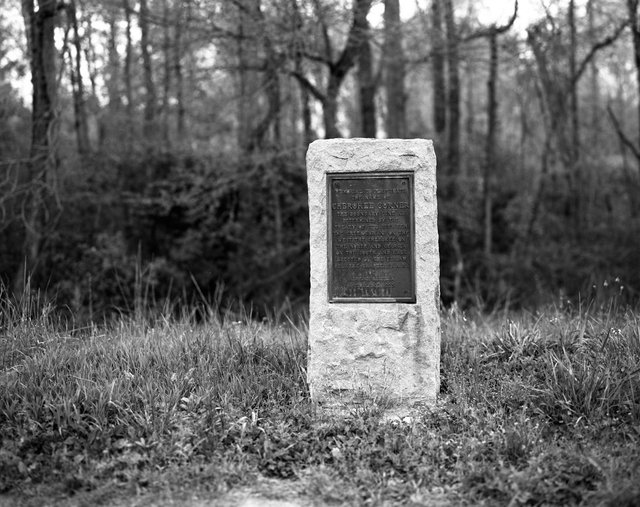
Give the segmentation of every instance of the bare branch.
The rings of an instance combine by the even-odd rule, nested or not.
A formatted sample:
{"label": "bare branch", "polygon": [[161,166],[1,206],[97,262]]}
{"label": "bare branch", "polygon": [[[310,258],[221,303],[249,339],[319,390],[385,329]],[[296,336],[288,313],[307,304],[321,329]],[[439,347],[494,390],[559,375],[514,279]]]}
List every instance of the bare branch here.
{"label": "bare branch", "polygon": [[497,26],[493,24],[489,27],[485,29],[479,30],[463,38],[461,42],[469,42],[476,39],[489,37],[493,34],[501,34],[505,32],[511,28],[517,18],[518,8],[518,0],[515,0],[514,11],[512,15],[508,21],[503,25]]}
{"label": "bare branch", "polygon": [[625,146],[627,146],[632,152],[635,158],[640,162],[640,151],[626,135],[623,130],[617,118],[613,112],[609,103],[607,106],[607,111],[618,136]]}
{"label": "bare branch", "polygon": [[619,37],[624,29],[629,24],[628,20],[626,20],[620,24],[612,34],[600,41],[596,43],[582,61],[572,80],[573,84],[577,82],[586,69],[589,64],[595,56],[598,51],[614,43]]}
{"label": "bare branch", "polygon": [[297,79],[302,86],[308,91],[319,101],[323,103],[326,101],[326,96],[312,83],[301,73],[297,71],[291,71],[290,74]]}
{"label": "bare branch", "polygon": [[333,66],[333,71],[341,80],[344,76],[354,64],[358,48],[366,28],[366,18],[371,6],[372,0],[355,0],[353,8],[353,20],[350,28],[345,46],[340,56]]}
{"label": "bare branch", "polygon": [[518,0],[515,0],[514,9],[514,11],[511,17],[507,22],[506,24],[499,26],[494,28],[496,34],[501,34],[505,32],[510,29],[513,25],[517,17],[518,11]]}

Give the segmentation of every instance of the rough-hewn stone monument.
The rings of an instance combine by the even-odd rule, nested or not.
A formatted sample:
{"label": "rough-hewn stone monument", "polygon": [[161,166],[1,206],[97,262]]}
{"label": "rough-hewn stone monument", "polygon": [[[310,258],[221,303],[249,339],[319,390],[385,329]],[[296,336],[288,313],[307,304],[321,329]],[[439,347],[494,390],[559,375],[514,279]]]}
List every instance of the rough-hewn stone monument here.
{"label": "rough-hewn stone monument", "polygon": [[423,405],[434,403],[439,387],[440,342],[439,299],[439,266],[436,189],[436,162],[432,142],[427,140],[408,140],[339,139],[316,141],[310,145],[307,156],[310,228],[311,279],[308,378],[312,399],[325,410],[349,411],[364,403],[378,403],[391,416],[411,415]]}

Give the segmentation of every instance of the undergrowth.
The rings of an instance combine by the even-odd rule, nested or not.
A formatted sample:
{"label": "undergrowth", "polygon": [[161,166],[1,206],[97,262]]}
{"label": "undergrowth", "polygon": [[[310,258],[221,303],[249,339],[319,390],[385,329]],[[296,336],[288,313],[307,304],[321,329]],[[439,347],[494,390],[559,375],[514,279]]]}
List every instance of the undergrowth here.
{"label": "undergrowth", "polygon": [[374,411],[330,419],[314,412],[305,384],[306,330],[303,325],[257,322],[246,315],[219,317],[217,312],[199,312],[210,317],[197,323],[192,314],[179,319],[162,316],[119,320],[111,325],[77,330],[63,326],[41,301],[11,302],[4,293],[0,299],[0,491],[17,504],[36,505],[44,497],[64,504],[73,498],[96,504],[109,503],[113,498],[165,491],[205,491],[214,498],[238,486],[249,487],[262,477],[274,477],[298,486],[299,496],[315,503],[447,505],[637,505],[640,501],[640,318],[631,311],[551,310],[537,314],[468,315],[456,310],[443,312],[442,385],[438,404],[411,423],[382,422]]}

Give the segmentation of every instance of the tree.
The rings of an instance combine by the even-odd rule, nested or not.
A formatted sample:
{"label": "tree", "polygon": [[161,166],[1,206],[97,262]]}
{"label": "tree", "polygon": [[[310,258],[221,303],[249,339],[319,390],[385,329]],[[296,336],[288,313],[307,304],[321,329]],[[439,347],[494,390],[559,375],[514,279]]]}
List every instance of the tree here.
{"label": "tree", "polygon": [[162,115],[162,141],[165,146],[170,147],[172,142],[169,129],[170,105],[172,86],[172,80],[174,67],[173,63],[174,59],[172,48],[171,32],[170,34],[171,24],[170,19],[176,16],[171,12],[169,0],[163,0],[162,8],[163,50],[163,72],[161,109]]}
{"label": "tree", "polygon": [[[640,27],[638,19],[638,0],[627,0],[628,22],[632,36],[634,54],[634,62],[636,70],[636,77],[638,93],[640,93]],[[638,146],[640,146],[640,102],[639,100],[637,109],[638,121]],[[638,159],[640,162],[640,157]]]}
{"label": "tree", "polygon": [[448,127],[446,161],[447,169],[450,179],[449,193],[452,197],[455,195],[456,181],[460,171],[460,86],[459,69],[458,34],[455,20],[452,0],[441,0],[443,4],[445,26],[446,30],[446,52],[448,81],[447,86],[447,123]]}
{"label": "tree", "polygon": [[433,103],[434,128],[438,139],[444,134],[446,126],[446,93],[445,70],[445,48],[442,15],[441,0],[432,0],[431,8],[432,10],[432,28],[431,32],[432,46]]}
{"label": "tree", "polygon": [[352,9],[352,21],[344,47],[337,58],[335,58],[333,44],[329,36],[328,27],[324,13],[318,1],[314,2],[322,33],[323,52],[319,54],[305,49],[304,54],[308,59],[322,64],[327,67],[328,75],[327,83],[324,91],[310,81],[307,76],[295,70],[291,72],[322,105],[325,134],[325,138],[342,137],[337,127],[337,120],[338,96],[343,82],[347,74],[355,64],[361,43],[366,34],[368,24],[366,19],[372,4],[372,0],[353,0]]}
{"label": "tree", "polygon": [[32,128],[30,158],[22,179],[30,188],[24,204],[24,226],[25,230],[23,248],[24,260],[14,279],[14,288],[19,294],[24,290],[26,278],[35,273],[38,264],[39,254],[47,232],[46,197],[51,178],[56,169],[57,163],[56,147],[57,139],[57,93],[56,64],[57,52],[55,47],[54,34],[58,5],[56,0],[38,0],[38,11],[35,10],[34,0],[23,0],[22,5],[27,30],[33,91],[32,110]]}
{"label": "tree", "polygon": [[184,2],[177,2],[174,31],[173,58],[173,68],[175,77],[176,99],[177,106],[176,123],[176,130],[178,145],[182,146],[184,139],[187,135],[186,128],[186,112],[184,86],[184,80],[182,59],[183,51],[188,48],[184,46],[183,37],[184,25],[189,16],[185,16],[191,11],[191,1],[187,0]]}
{"label": "tree", "polygon": [[70,0],[66,7],[67,17],[73,31],[73,43],[75,58],[72,55],[71,49],[67,46],[67,52],[69,55],[70,71],[73,97],[76,139],[77,139],[78,153],[82,156],[87,155],[91,149],[89,140],[87,116],[85,104],[85,96],[82,72],[82,52],[77,13],[76,4],[75,0]]}
{"label": "tree", "polygon": [[117,114],[120,110],[122,106],[121,87],[121,63],[117,45],[119,33],[118,18],[118,10],[112,5],[108,10],[108,14],[109,36],[107,45],[108,51],[106,73],[106,85],[108,97],[108,106],[112,114]]}
{"label": "tree", "polygon": [[498,74],[498,36],[510,29],[516,19],[518,10],[518,1],[515,0],[514,11],[512,16],[507,23],[501,26],[493,24],[485,33],[479,34],[488,38],[489,44],[489,74],[487,82],[487,130],[485,156],[483,175],[483,204],[484,226],[484,253],[486,258],[490,259],[492,251],[492,188],[491,184],[493,168],[496,162],[496,142],[498,126],[498,103],[496,89]]}
{"label": "tree", "polygon": [[[638,19],[638,0],[627,0],[626,4],[627,10],[627,20],[632,37],[633,57],[635,67],[636,81],[636,90],[640,98],[640,25]],[[638,127],[637,138],[635,142],[628,136],[609,104],[607,110],[618,137],[623,145],[630,149],[631,152],[636,160],[638,170],[640,173],[640,99],[636,107],[636,113],[638,120]],[[635,216],[640,213],[640,204],[636,195],[631,200],[631,215]],[[640,187],[640,176],[636,180],[636,187],[631,192],[636,192]]]}
{"label": "tree", "polygon": [[[577,141],[577,98],[572,98],[580,79],[597,53],[615,42],[627,23],[621,23],[607,36],[591,45],[582,59],[574,62],[572,37],[570,32],[570,40],[567,48],[562,38],[563,32],[547,12],[547,17],[527,30],[527,41],[532,50],[537,67],[541,105],[546,123],[546,134],[545,149],[541,154],[543,161],[542,165],[544,169],[535,197],[528,229],[527,237],[531,238],[531,231],[536,220],[544,187],[544,180],[549,157],[555,153],[561,160],[569,191],[565,201],[565,215],[575,220],[572,230],[576,235],[580,230],[576,225],[581,219],[576,201],[581,199],[580,188],[576,183],[578,167],[574,145]],[[573,8],[572,0],[568,7]]]}
{"label": "tree", "polygon": [[577,232],[581,230],[582,208],[582,197],[583,191],[582,184],[583,176],[579,167],[579,159],[581,151],[580,146],[580,140],[578,106],[578,79],[575,78],[577,71],[577,32],[575,16],[575,0],[570,0],[568,7],[568,21],[570,38],[569,49],[569,73],[571,78],[569,87],[570,103],[570,146],[568,154],[569,158],[569,169],[570,191],[573,197],[571,201],[572,211]]}
{"label": "tree", "polygon": [[149,22],[150,16],[147,0],[140,0],[140,6],[138,20],[140,31],[140,46],[142,59],[145,94],[144,119],[144,132],[145,138],[148,142],[152,140],[154,136],[154,126],[156,114],[157,102],[157,97],[156,88],[153,76],[153,69],[151,55]]}
{"label": "tree", "polygon": [[376,113],[375,100],[376,84],[373,71],[373,64],[371,47],[370,42],[370,27],[368,22],[365,17],[361,31],[360,43],[357,57],[358,63],[358,76],[361,128],[363,137],[375,138],[377,129],[376,126]]}
{"label": "tree", "polygon": [[[304,76],[303,64],[305,43],[302,31],[304,25],[303,20],[297,0],[289,0],[292,14],[291,25],[291,32],[293,36],[290,44],[292,51],[293,67],[295,76]],[[304,80],[299,83],[301,108],[302,110],[303,135],[303,143],[305,147],[310,144],[315,136],[312,128],[311,97]]]}
{"label": "tree", "polygon": [[384,60],[384,80],[387,106],[386,127],[388,138],[406,138],[406,96],[404,83],[405,79],[405,65],[402,44],[402,36],[399,0],[385,0],[384,23],[384,46],[383,50]]}
{"label": "tree", "polygon": [[132,26],[131,13],[131,8],[128,0],[122,0],[126,23],[126,28],[125,32],[126,38],[126,49],[124,67],[124,81],[126,102],[127,122],[127,138],[126,142],[129,147],[133,139],[134,129],[134,104],[132,76],[133,54]]}
{"label": "tree", "polygon": [[[261,1],[235,2],[238,19],[236,46],[237,58],[237,72],[240,88],[238,144],[246,154],[269,148],[279,148],[281,144],[280,118],[281,114],[280,57],[275,48],[268,22],[265,15]],[[266,104],[266,108],[260,106],[261,96]],[[262,109],[266,109],[262,114]]]}

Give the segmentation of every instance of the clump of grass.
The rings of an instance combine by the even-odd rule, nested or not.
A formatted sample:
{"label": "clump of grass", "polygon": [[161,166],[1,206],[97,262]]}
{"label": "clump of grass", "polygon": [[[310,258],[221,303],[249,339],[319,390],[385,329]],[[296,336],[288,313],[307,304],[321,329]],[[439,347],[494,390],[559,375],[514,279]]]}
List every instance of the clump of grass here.
{"label": "clump of grass", "polygon": [[47,342],[55,336],[54,330],[61,324],[56,319],[53,306],[50,301],[45,300],[40,293],[32,293],[28,279],[24,292],[20,297],[12,297],[5,286],[0,281],[0,369],[6,369],[45,349]]}
{"label": "clump of grass", "polygon": [[[452,315],[445,325],[456,327],[445,331],[443,362],[443,375],[449,379],[452,374],[463,380],[457,387],[463,390],[460,394],[465,400],[482,401],[496,407],[534,406],[552,421],[574,423],[580,420],[601,420],[613,417],[631,424],[640,423],[640,321],[632,311],[615,317],[581,313],[573,314],[548,312],[540,315],[524,315],[501,322],[479,319],[471,322],[458,332],[461,316]],[[487,391],[488,384],[496,387]]]}
{"label": "clump of grass", "polygon": [[13,493],[43,491],[42,495],[85,495],[86,503],[95,502],[109,489],[109,495],[187,489],[215,496],[239,485],[249,486],[261,478],[275,478],[296,486],[298,494],[316,502],[362,504],[566,504],[640,498],[634,486],[640,474],[638,398],[639,330],[638,318],[631,313],[602,315],[586,312],[467,316],[456,310],[443,315],[442,393],[437,405],[410,424],[383,422],[375,410],[357,410],[347,417],[323,418],[310,403],[306,386],[306,330],[304,325],[258,322],[245,315],[225,315],[211,308],[177,318],[144,316],[120,320],[109,326],[70,333],[46,320],[10,324],[42,342],[39,347],[18,355],[0,371],[0,491]]}
{"label": "clump of grass", "polygon": [[[615,314],[605,307],[605,311],[560,312],[554,309],[538,314],[511,315],[507,318],[478,315],[471,318],[455,310],[443,320],[443,376],[446,380],[446,401],[468,419],[475,419],[475,433],[481,435],[487,425],[495,438],[481,438],[492,443],[484,454],[490,463],[486,468],[470,459],[465,486],[480,498],[489,497],[509,503],[577,503],[588,498],[616,498],[621,494],[640,500],[635,484],[640,474],[640,457],[637,452],[640,435],[637,430],[640,423],[640,346],[638,317],[631,311]],[[606,453],[628,459],[626,473],[615,477],[605,472],[607,467],[594,465],[593,453]],[[509,464],[515,471],[497,471],[496,463]],[[608,463],[619,462],[609,457]]]}
{"label": "clump of grass", "polygon": [[640,324],[637,316],[632,311],[619,316],[579,314],[557,328],[558,337],[553,345],[542,352],[542,386],[538,401],[540,409],[555,422],[586,420],[592,422],[624,421],[630,424],[638,424],[640,420]]}
{"label": "clump of grass", "polygon": [[196,326],[194,322],[158,321],[152,326],[124,320],[105,333],[71,337],[61,333],[49,337],[43,349],[3,372],[0,382],[0,425],[3,429],[2,444],[17,464],[18,471],[36,480],[52,472],[53,458],[68,455],[73,458],[62,470],[81,462],[108,456],[127,456],[124,465],[137,467],[187,462],[220,445],[239,428],[243,436],[249,422],[277,414],[286,408],[288,413],[305,402],[306,390],[300,333],[293,328],[252,322],[212,321]]}

